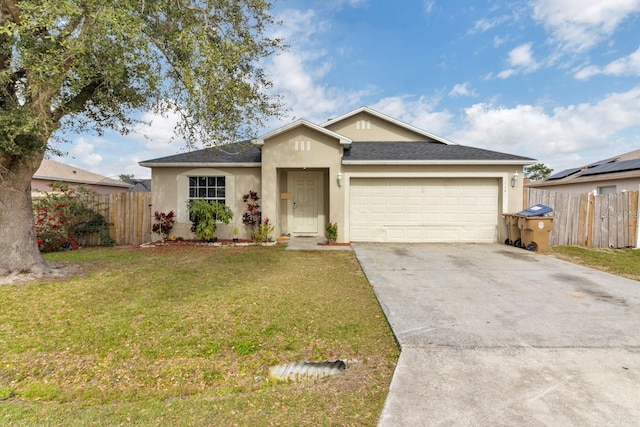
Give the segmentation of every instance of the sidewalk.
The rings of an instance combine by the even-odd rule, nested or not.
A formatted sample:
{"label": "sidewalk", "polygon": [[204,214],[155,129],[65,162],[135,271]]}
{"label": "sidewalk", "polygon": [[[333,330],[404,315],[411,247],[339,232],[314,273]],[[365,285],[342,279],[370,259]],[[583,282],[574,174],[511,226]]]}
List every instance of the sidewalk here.
{"label": "sidewalk", "polygon": [[292,237],[286,242],[287,250],[353,250],[351,246],[345,245],[325,245],[322,243],[326,243],[326,238],[322,237],[317,237],[315,236],[311,237],[295,236],[297,237]]}

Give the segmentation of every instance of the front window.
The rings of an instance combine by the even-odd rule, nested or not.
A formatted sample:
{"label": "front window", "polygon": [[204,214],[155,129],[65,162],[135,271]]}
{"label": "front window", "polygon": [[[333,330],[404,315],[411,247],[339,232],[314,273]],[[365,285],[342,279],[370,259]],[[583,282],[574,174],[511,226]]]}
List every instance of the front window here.
{"label": "front window", "polygon": [[189,199],[204,199],[210,201],[216,201],[223,204],[226,204],[225,193],[225,176],[199,176],[197,177],[189,177]]}

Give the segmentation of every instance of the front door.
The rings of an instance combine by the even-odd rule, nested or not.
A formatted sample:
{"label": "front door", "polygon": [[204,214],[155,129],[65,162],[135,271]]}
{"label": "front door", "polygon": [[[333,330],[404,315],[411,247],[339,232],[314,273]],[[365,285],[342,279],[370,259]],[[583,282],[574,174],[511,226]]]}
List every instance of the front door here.
{"label": "front door", "polygon": [[292,229],[293,233],[315,235],[319,234],[319,220],[322,210],[322,172],[289,172],[289,186],[293,195],[292,202]]}

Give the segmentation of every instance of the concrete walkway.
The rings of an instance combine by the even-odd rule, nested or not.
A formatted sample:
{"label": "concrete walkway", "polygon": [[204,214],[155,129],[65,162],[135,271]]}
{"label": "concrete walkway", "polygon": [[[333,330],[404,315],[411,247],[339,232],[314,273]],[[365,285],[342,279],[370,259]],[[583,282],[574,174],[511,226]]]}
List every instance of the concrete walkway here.
{"label": "concrete walkway", "polygon": [[640,283],[519,249],[501,245],[436,245],[353,244],[354,250],[379,300],[402,350],[378,426],[640,426]]}
{"label": "concrete walkway", "polygon": [[287,242],[287,250],[353,250],[351,246],[334,245],[323,245],[327,240],[323,237],[291,237]]}

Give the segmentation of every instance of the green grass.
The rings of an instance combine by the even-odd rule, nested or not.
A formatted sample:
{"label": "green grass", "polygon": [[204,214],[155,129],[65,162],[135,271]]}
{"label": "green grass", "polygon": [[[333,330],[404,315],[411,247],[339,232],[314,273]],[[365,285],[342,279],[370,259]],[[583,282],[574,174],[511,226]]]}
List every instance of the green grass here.
{"label": "green grass", "polygon": [[552,254],[562,259],[583,265],[591,267],[617,275],[629,278],[636,280],[640,280],[640,250],[628,249],[608,249],[586,248],[574,246],[553,247]]}
{"label": "green grass", "polygon": [[[141,249],[91,249],[47,255],[49,261],[82,265],[82,273],[66,279],[0,286],[0,425],[160,425],[183,426],[214,425],[376,425],[399,352],[386,320],[352,252],[344,251],[286,251],[281,247],[208,247],[176,246]],[[276,364],[301,361],[333,360],[346,359],[350,367],[339,376],[301,383],[283,383],[268,379],[268,367]]]}

